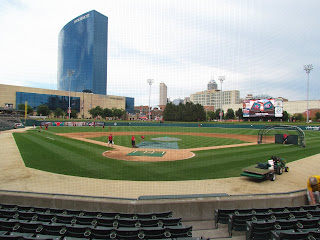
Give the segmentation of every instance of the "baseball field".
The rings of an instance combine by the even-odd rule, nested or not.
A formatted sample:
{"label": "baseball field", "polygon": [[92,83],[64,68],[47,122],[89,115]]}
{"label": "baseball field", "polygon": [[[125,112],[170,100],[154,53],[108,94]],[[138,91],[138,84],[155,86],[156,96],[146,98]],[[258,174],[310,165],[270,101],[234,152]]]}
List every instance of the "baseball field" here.
{"label": "baseball field", "polygon": [[[244,167],[261,162],[266,162],[273,154],[285,158],[288,163],[320,153],[320,131],[305,131],[307,148],[303,148],[295,145],[285,145],[272,143],[272,138],[268,144],[257,144],[257,138],[258,130],[250,129],[204,128],[180,127],[122,127],[118,126],[111,129],[99,127],[51,127],[47,130],[33,129],[20,133],[13,134],[23,160],[27,167],[49,172],[66,175],[100,179],[139,181],[172,181],[197,180],[238,177]],[[162,148],[131,148],[131,135],[136,136],[136,145],[139,146],[143,141],[153,143],[168,139],[178,147],[174,149]],[[110,132],[113,136],[114,144],[112,148],[107,146],[107,140]],[[144,141],[140,136],[145,136]]]}

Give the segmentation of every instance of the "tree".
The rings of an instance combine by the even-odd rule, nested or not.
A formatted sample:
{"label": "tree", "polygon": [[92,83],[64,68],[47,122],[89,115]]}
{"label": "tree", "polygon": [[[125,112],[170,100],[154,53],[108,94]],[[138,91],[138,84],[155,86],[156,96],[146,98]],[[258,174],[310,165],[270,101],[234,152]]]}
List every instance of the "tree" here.
{"label": "tree", "polygon": [[[33,108],[29,105],[27,105],[27,114],[33,114]],[[18,107],[19,110],[25,111],[25,104],[19,104]]]}
{"label": "tree", "polygon": [[119,119],[123,118],[123,116],[124,118],[126,114],[125,110],[122,109],[112,108],[113,116]]}
{"label": "tree", "polygon": [[56,118],[63,117],[65,115],[65,111],[63,110],[64,109],[59,108],[55,109],[54,114],[54,115]]}
{"label": "tree", "polygon": [[209,121],[215,119],[216,118],[215,115],[214,111],[208,111],[207,114],[207,118]]}
{"label": "tree", "polygon": [[70,114],[70,118],[77,118],[77,111],[73,109],[72,109]]}
{"label": "tree", "polygon": [[227,111],[226,115],[226,119],[234,119],[235,115],[234,112],[234,110],[229,108]]}
{"label": "tree", "polygon": [[241,119],[243,119],[243,112],[242,108],[239,108],[235,113],[236,117],[240,120]]}
{"label": "tree", "polygon": [[106,109],[103,109],[102,117],[104,118],[109,117],[113,117],[113,113],[112,109],[104,108]]}
{"label": "tree", "polygon": [[50,111],[47,105],[39,105],[37,108],[37,115],[46,116],[48,116],[50,113]]}
{"label": "tree", "polygon": [[320,112],[316,112],[315,117],[317,122],[320,118]]}
{"label": "tree", "polygon": [[288,121],[289,117],[289,115],[286,110],[285,112],[284,110],[283,114],[282,121]]}
{"label": "tree", "polygon": [[[220,119],[220,111],[221,109],[219,108],[217,109],[216,109],[215,113],[216,119]],[[224,116],[224,111],[222,110],[222,119]]]}
{"label": "tree", "polygon": [[177,106],[175,105],[171,102],[167,103],[165,110],[163,112],[163,117],[165,121],[174,121],[178,120],[176,118]]}
{"label": "tree", "polygon": [[103,114],[103,110],[100,106],[96,106],[96,107],[91,109],[88,111],[90,115],[94,118],[99,117],[97,116],[102,116]]}

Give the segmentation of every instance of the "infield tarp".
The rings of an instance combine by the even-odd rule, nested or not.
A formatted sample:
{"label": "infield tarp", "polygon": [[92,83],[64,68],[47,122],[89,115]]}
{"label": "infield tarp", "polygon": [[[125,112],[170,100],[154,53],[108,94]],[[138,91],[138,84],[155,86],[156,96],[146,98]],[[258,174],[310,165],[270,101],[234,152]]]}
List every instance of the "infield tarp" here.
{"label": "infield tarp", "polygon": [[161,149],[179,149],[178,143],[176,142],[155,142],[147,141],[143,141],[136,145],[139,148],[144,148]]}

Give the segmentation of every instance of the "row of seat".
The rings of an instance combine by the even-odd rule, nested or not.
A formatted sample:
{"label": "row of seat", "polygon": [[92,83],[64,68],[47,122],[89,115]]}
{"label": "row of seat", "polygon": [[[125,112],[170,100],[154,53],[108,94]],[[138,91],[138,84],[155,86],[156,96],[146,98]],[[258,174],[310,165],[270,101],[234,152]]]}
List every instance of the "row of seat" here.
{"label": "row of seat", "polygon": [[303,231],[299,230],[297,231],[290,229],[292,230],[276,230],[271,232],[271,240],[316,240],[320,239],[320,229],[308,229],[307,231]]}
{"label": "row of seat", "polygon": [[0,210],[0,219],[10,219],[30,221],[46,222],[67,224],[90,225],[94,226],[115,227],[151,227],[172,226],[176,226],[181,225],[181,218],[173,218],[175,217],[168,218],[146,219],[118,218],[120,219],[100,217],[100,218],[95,217],[79,216],[70,215],[54,214],[47,213],[25,212],[21,212],[10,210]]}
{"label": "row of seat", "polygon": [[247,221],[246,224],[246,238],[247,240],[258,239],[270,239],[272,231],[276,230],[280,231],[284,230],[301,231],[307,231],[311,229],[313,230],[316,229],[320,229],[320,221],[319,217],[314,219],[296,219],[288,220],[266,221]]}
{"label": "row of seat", "polygon": [[232,214],[238,215],[243,214],[260,214],[277,213],[288,212],[309,211],[313,211],[320,210],[320,205],[302,205],[304,206],[290,207],[269,208],[258,208],[238,209],[215,209],[214,214],[215,227],[217,228],[219,223],[223,224],[227,224],[229,221],[229,215]]}
{"label": "row of seat", "polygon": [[149,239],[158,239],[184,237],[192,237],[192,226],[179,226],[157,227],[147,227],[143,228],[131,227],[133,228],[123,227],[116,228],[110,227],[75,225],[52,223],[29,222],[23,221],[0,221],[0,234],[6,237],[11,236],[22,235],[30,237],[47,238],[60,238],[64,237],[92,239],[122,239],[126,240]]}
{"label": "row of seat", "polygon": [[108,218],[113,218],[118,219],[122,218],[141,219],[151,219],[164,218],[168,218],[172,217],[172,211],[157,212],[147,213],[131,213],[103,212],[91,211],[71,210],[67,209],[47,208],[37,207],[23,206],[7,204],[0,204],[0,210],[14,211],[23,212],[31,212],[51,214],[70,215],[74,216],[78,216],[95,217],[99,218],[103,217]]}
{"label": "row of seat", "polygon": [[301,221],[319,221],[320,219],[320,211],[318,210],[312,210],[308,211],[293,211],[285,213],[286,212],[279,213],[257,214],[242,214],[238,215],[232,214],[229,215],[228,230],[230,237],[232,234],[232,230],[239,231],[245,231],[246,229],[246,222],[250,221],[255,222],[263,221],[266,222],[281,221],[288,222],[296,220]]}

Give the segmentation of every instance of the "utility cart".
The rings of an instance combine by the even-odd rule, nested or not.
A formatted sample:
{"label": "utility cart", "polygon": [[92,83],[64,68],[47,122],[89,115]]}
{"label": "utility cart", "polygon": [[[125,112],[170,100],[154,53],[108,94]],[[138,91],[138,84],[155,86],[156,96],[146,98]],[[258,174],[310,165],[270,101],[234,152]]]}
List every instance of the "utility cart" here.
{"label": "utility cart", "polygon": [[270,160],[267,161],[267,163],[258,163],[255,165],[247,167],[242,169],[243,172],[239,175],[257,179],[264,180],[268,180],[275,181],[277,173],[279,175],[280,175],[284,172],[288,172],[290,168],[286,166],[286,162],[285,159],[276,156],[272,156]]}

